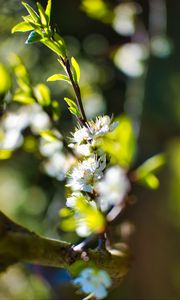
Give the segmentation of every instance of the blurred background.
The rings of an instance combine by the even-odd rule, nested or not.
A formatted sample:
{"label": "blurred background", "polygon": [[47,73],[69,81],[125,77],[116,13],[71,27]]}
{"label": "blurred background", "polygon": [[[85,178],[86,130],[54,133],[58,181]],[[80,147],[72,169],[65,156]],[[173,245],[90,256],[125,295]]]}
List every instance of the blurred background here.
{"label": "blurred background", "polygon": [[[180,37],[179,33],[180,3],[176,0],[141,0],[137,1],[99,0],[52,0],[52,24],[66,40],[70,54],[76,57],[81,67],[81,85],[84,104],[88,117],[92,118],[99,114],[107,113],[116,116],[124,112],[132,118],[138,143],[135,167],[156,153],[165,152],[169,161],[159,174],[160,188],[155,191],[138,186],[134,187],[132,192],[137,203],[120,216],[112,231],[114,242],[128,242],[134,259],[128,274],[119,287],[109,293],[108,299],[137,300],[167,300],[180,299],[180,134]],[[78,238],[73,234],[66,234],[59,229],[58,211],[65,203],[63,175],[59,178],[55,172],[43,172],[41,156],[36,152],[37,139],[33,137],[27,126],[23,133],[23,140],[19,145],[10,159],[0,161],[0,209],[14,220],[42,235],[76,242]],[[60,71],[54,54],[41,44],[25,45],[26,35],[22,34],[11,35],[11,29],[26,13],[19,0],[0,0],[0,73],[3,66],[11,75],[12,53],[19,55],[29,71],[33,85],[44,82],[51,75]],[[27,265],[18,265],[10,268],[0,279],[0,299],[80,299],[69,283],[70,276],[66,271]],[[61,118],[59,125],[65,135],[72,129],[74,124],[63,100],[64,95],[70,92],[64,83],[47,83],[53,98],[60,103]],[[15,112],[18,107],[14,105],[11,109]],[[39,1],[44,7],[47,1]],[[7,102],[11,97],[11,91],[7,96]],[[36,1],[27,1],[33,6]],[[13,78],[12,85],[16,85]]]}

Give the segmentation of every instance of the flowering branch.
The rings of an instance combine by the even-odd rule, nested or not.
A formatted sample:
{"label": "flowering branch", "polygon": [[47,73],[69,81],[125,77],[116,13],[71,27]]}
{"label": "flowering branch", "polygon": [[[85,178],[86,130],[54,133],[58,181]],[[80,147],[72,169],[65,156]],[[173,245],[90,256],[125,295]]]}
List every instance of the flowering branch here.
{"label": "flowering branch", "polygon": [[[55,267],[61,267],[69,269],[75,262],[82,259],[81,252],[73,250],[72,244],[63,241],[51,239],[39,236],[25,228],[13,222],[0,211],[0,271],[2,271],[11,264],[19,262],[26,262]],[[127,254],[119,252],[118,256],[113,255],[109,252],[104,250],[98,251],[99,250],[88,250],[88,260],[84,261],[85,266],[88,266],[92,262],[109,273],[114,282],[118,282],[127,273],[129,262]]]}

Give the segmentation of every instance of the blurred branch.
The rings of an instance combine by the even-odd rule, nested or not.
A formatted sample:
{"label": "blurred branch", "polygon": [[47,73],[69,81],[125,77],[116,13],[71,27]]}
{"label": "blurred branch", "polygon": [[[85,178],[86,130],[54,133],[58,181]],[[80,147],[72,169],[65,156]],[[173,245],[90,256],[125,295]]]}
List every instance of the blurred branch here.
{"label": "blurred branch", "polygon": [[[42,237],[17,224],[12,221],[1,212],[0,213],[0,272],[4,271],[8,266],[18,262],[26,262],[48,266],[68,268],[75,262],[82,259],[81,252],[74,251],[72,245],[66,242]],[[88,261],[83,262],[88,265],[91,262],[95,263],[97,267],[104,269],[108,272],[114,281],[114,283],[118,283],[123,276],[128,272],[129,258],[127,254],[123,253],[116,255],[111,255],[108,251],[102,250],[88,250]]]}

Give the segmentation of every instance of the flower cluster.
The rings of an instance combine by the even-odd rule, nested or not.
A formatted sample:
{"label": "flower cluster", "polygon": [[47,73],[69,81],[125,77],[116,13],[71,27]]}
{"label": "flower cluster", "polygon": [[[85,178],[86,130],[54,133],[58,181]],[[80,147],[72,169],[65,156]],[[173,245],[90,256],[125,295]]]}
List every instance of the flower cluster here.
{"label": "flower cluster", "polygon": [[106,134],[113,131],[119,123],[115,122],[111,123],[113,122],[109,116],[105,115],[106,116],[101,116],[97,117],[95,121],[91,120],[87,122],[86,126],[76,128],[75,132],[73,133],[73,137],[71,138],[72,142],[69,146],[74,149],[77,153],[77,154],[85,156],[90,156],[92,153],[97,152],[97,141],[99,137],[103,137]]}
{"label": "flower cluster", "polygon": [[119,205],[124,199],[130,188],[129,180],[127,178],[125,170],[117,166],[107,168],[107,160],[106,153],[100,148],[99,138],[104,138],[107,134],[111,132],[118,126],[118,122],[113,122],[109,116],[100,116],[94,121],[92,120],[87,122],[86,126],[78,127],[72,135],[70,147],[77,152],[79,159],[68,173],[66,186],[70,189],[71,193],[67,200],[66,205],[68,209],[62,210],[60,214],[67,218],[60,224],[67,230],[74,229],[78,235],[84,237],[94,233],[102,233],[105,229],[106,213],[112,208]]}

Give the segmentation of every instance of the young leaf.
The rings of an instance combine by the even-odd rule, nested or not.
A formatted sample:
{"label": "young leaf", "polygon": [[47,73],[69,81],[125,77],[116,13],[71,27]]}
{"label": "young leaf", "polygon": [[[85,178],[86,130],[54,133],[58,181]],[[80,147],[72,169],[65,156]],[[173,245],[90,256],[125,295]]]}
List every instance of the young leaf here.
{"label": "young leaf", "polygon": [[118,164],[123,167],[128,169],[131,165],[134,159],[136,151],[136,146],[137,148],[135,136],[132,124],[132,122],[126,115],[122,115],[115,120],[117,120],[119,124],[118,125],[113,131],[109,133],[101,139],[100,140],[100,145],[99,145],[106,153],[110,155],[111,159],[112,164]]}
{"label": "young leaf", "polygon": [[46,27],[47,23],[48,20],[43,7],[42,6],[38,1],[37,4],[38,9],[40,17],[40,18],[42,25],[45,25]]}
{"label": "young leaf", "polygon": [[39,16],[38,15],[30,5],[24,2],[22,2],[23,5],[27,10],[32,18],[34,22],[39,22]]}
{"label": "young leaf", "polygon": [[54,99],[51,103],[51,105],[53,120],[56,121],[60,119],[61,110],[60,112],[59,102],[55,100]]}
{"label": "young leaf", "polygon": [[42,130],[44,131],[40,132],[40,134],[46,141],[50,142],[59,141],[57,140],[62,140],[62,138],[59,133],[60,132],[56,132],[52,130]]}
{"label": "young leaf", "polygon": [[41,106],[47,106],[49,105],[51,101],[50,92],[48,88],[45,84],[40,84],[36,85],[34,89],[34,93],[38,102]]}
{"label": "young leaf", "polygon": [[[6,94],[10,88],[11,86],[11,77],[8,70],[5,65],[0,63],[0,79],[1,77],[0,84],[0,100],[1,98],[1,96]],[[1,103],[1,100],[0,101]]]}
{"label": "young leaf", "polygon": [[65,75],[61,74],[55,74],[51,76],[46,80],[49,81],[58,81],[59,80],[69,82],[67,83],[71,84],[71,82],[69,78]]}
{"label": "young leaf", "polygon": [[78,83],[79,83],[80,79],[80,67],[78,63],[77,62],[73,56],[71,59],[72,68],[75,82]]}
{"label": "young leaf", "polygon": [[136,175],[137,180],[141,180],[147,176],[147,175],[158,171],[166,162],[166,158],[164,154],[159,154],[150,158],[146,161],[139,167],[138,168],[135,172],[135,177]]}
{"label": "young leaf", "polygon": [[62,55],[61,53],[61,55],[64,57],[66,56],[66,50],[65,43],[63,39],[59,34],[55,32],[53,35],[53,38],[58,46],[60,47]]}
{"label": "young leaf", "polygon": [[49,48],[59,56],[63,56],[64,58],[64,53],[61,46],[59,44],[55,44],[57,43],[51,41],[47,39],[43,39],[41,42]]}
{"label": "young leaf", "polygon": [[11,33],[20,32],[25,32],[30,31],[34,29],[32,25],[26,22],[22,22],[16,25],[12,28]]}
{"label": "young leaf", "polygon": [[42,37],[42,36],[37,33],[36,31],[32,31],[29,35],[26,41],[25,40],[25,44],[30,44],[41,41]]}
{"label": "young leaf", "polygon": [[19,92],[20,93],[16,93],[13,97],[13,100],[20,103],[27,104],[33,104],[35,102],[34,98],[31,97],[23,93]]}
{"label": "young leaf", "polygon": [[48,26],[50,22],[51,12],[51,8],[52,2],[53,1],[49,0],[48,1],[46,8],[45,13],[48,19]]}
{"label": "young leaf", "polygon": [[141,180],[140,179],[140,183],[150,189],[153,189],[154,190],[158,188],[159,186],[159,181],[157,177],[153,174],[150,173]]}
{"label": "young leaf", "polygon": [[5,160],[10,158],[12,154],[12,150],[2,149],[0,149],[0,160]]}
{"label": "young leaf", "polygon": [[73,100],[70,99],[65,97],[64,99],[68,105],[68,107],[69,111],[77,117],[79,117],[81,115],[79,110],[76,104]]}

